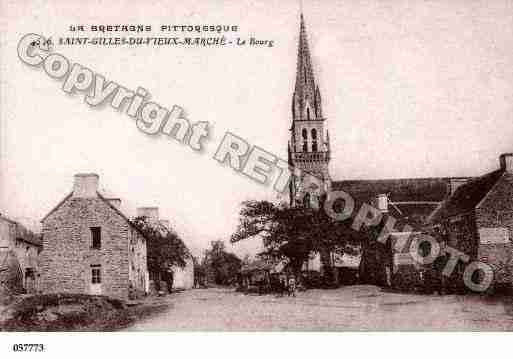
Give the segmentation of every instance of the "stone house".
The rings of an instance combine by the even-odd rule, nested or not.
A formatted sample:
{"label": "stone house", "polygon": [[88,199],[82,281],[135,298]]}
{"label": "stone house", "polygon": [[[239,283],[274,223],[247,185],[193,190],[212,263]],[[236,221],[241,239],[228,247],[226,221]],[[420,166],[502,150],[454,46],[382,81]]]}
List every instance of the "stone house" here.
{"label": "stone house", "polygon": [[[440,207],[431,217],[430,221],[436,234],[443,243],[468,255],[470,260],[483,262],[491,266],[494,272],[494,286],[510,289],[512,284],[512,253],[513,245],[511,240],[513,232],[513,154],[509,153],[500,155],[500,165],[499,169],[472,180],[460,186]],[[463,287],[462,277],[465,267],[463,262],[459,261],[452,277],[447,282],[455,284],[459,287]]]}
{"label": "stone house", "polygon": [[[394,286],[394,282],[400,282],[408,286],[414,286],[413,278],[419,278],[419,268],[412,265],[411,260],[408,260],[409,252],[403,253],[397,251],[395,244],[397,238],[412,235],[423,230],[431,214],[440,207],[444,200],[457,190],[469,178],[438,177],[416,178],[332,181],[331,188],[335,191],[345,191],[353,198],[355,205],[353,213],[353,219],[363,204],[371,205],[382,213],[382,222],[374,228],[369,228],[368,234],[372,237],[372,233],[379,234],[383,226],[389,217],[393,217],[396,221],[393,230],[385,243],[378,243],[373,237],[361,242],[361,260],[359,266],[358,280],[362,283],[373,284],[383,286]],[[336,267],[333,256],[324,256],[321,260],[321,267],[327,266]],[[336,278],[340,280],[344,282],[344,278]],[[403,232],[407,226],[407,232]]]}
{"label": "stone house", "polygon": [[149,281],[147,267],[146,238],[120,210],[121,200],[117,198],[107,199],[99,193],[99,177],[96,173],[75,174],[73,189],[63,200],[42,219],[43,228],[42,233],[43,250],[40,255],[41,276],[40,285],[43,293],[57,292],[99,294],[125,299],[147,294]]}
{"label": "stone house", "polygon": [[0,291],[6,291],[12,294],[24,293],[34,293],[37,291],[39,271],[38,266],[38,256],[42,249],[40,237],[29,230],[25,226],[4,216],[0,215]]}
{"label": "stone house", "polygon": [[[290,134],[288,145],[288,162],[295,172],[289,184],[289,203],[291,207],[301,207],[318,209],[323,199],[335,191],[344,191],[354,199],[355,216],[362,204],[373,204],[377,195],[383,201],[390,202],[390,207],[386,208],[385,219],[392,215],[397,221],[398,232],[403,225],[409,224],[408,232],[420,230],[433,211],[459,186],[467,180],[466,178],[410,178],[366,180],[337,180],[331,176],[329,169],[332,158],[328,130],[328,120],[322,109],[322,96],[314,74],[314,70],[304,17],[302,13],[299,20],[299,38],[297,50],[296,73],[295,85],[292,92]],[[394,253],[392,253],[390,240],[383,245],[369,240],[363,242],[359,278],[364,283],[383,285],[390,285],[394,267]],[[320,262],[320,274],[329,282],[337,282],[334,260],[329,248],[318,254],[307,265],[308,269],[312,267],[313,262]]]}

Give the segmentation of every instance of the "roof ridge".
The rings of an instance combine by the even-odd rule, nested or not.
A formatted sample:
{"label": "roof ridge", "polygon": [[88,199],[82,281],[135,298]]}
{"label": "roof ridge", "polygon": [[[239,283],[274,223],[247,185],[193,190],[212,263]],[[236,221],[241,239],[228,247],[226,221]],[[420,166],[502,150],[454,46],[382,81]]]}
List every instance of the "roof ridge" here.
{"label": "roof ridge", "polygon": [[110,203],[111,202],[97,191],[97,194],[99,198],[123,218],[130,226],[136,230],[146,239],[148,239],[146,236],[123,212]]}
{"label": "roof ridge", "polygon": [[468,176],[446,176],[442,177],[411,177],[389,178],[371,178],[355,179],[337,180],[331,182],[336,182],[340,183],[345,182],[368,182],[373,181],[377,182],[394,181],[417,180],[438,180],[461,179],[473,179],[478,177]]}

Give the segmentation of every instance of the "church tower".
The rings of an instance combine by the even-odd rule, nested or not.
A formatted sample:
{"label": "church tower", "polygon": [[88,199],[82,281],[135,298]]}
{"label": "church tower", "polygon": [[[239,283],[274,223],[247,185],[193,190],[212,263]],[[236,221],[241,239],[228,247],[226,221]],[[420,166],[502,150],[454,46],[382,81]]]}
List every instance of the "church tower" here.
{"label": "church tower", "polygon": [[295,207],[303,206],[316,208],[322,195],[328,192],[330,187],[330,179],[328,169],[330,158],[329,136],[324,127],[325,119],[322,114],[321,97],[319,89],[315,82],[303,16],[301,13],[295,89],[292,98],[292,119],[290,140],[288,146],[288,163],[301,173],[294,175],[290,185],[290,206]]}

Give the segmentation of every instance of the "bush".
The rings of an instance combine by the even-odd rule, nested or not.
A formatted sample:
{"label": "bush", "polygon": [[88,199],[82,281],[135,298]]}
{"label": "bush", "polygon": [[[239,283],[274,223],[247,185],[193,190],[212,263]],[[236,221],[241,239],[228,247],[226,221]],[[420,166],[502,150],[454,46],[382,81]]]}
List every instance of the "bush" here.
{"label": "bush", "polygon": [[104,296],[95,296],[83,294],[43,294],[23,298],[8,306],[0,315],[0,328],[4,331],[57,331],[64,330],[68,331],[79,330],[112,330],[130,322],[130,317],[125,310],[125,305],[122,301]]}

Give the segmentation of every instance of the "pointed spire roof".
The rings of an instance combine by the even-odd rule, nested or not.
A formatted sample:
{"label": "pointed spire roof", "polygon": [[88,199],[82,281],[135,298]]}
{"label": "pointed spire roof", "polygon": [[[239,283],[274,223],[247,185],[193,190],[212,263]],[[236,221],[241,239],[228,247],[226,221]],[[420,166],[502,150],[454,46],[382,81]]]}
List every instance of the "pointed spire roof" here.
{"label": "pointed spire roof", "polygon": [[315,82],[310,52],[308,44],[306,29],[303,14],[300,15],[300,26],[298,50],[295,88],[293,97],[292,110],[293,120],[303,120],[307,118],[316,119],[322,119],[321,101],[320,94]]}
{"label": "pointed spire roof", "polygon": [[303,14],[300,15],[300,27],[298,51],[297,62],[297,68],[295,90],[296,95],[301,99],[303,99],[305,95],[313,104],[315,93],[315,83],[312,66],[310,52],[307,39],[306,27],[305,26]]}

